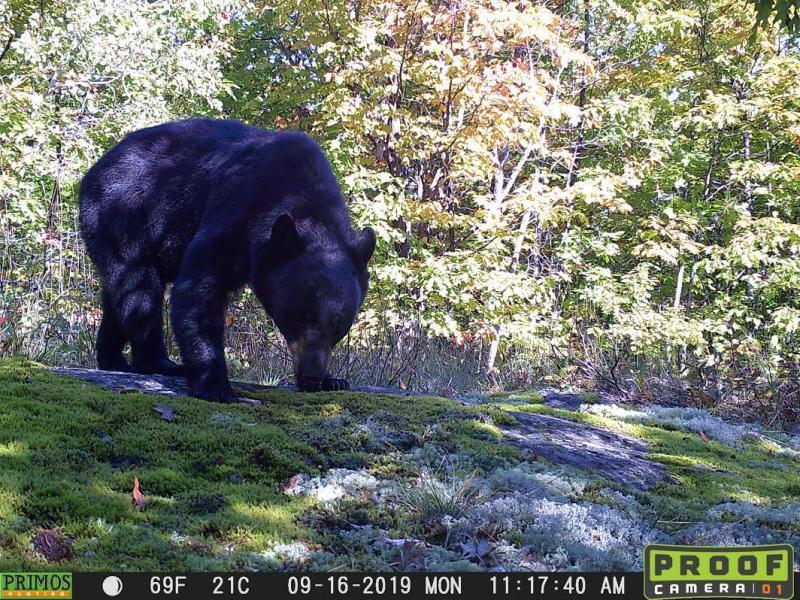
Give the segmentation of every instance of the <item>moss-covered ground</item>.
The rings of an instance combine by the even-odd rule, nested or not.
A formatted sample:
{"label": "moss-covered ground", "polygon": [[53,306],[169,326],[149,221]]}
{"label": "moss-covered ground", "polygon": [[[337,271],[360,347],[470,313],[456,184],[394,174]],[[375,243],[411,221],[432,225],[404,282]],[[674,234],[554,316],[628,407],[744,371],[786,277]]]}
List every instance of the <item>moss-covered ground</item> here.
{"label": "moss-covered ground", "polygon": [[745,438],[735,445],[730,445],[708,438],[708,435],[676,428],[670,424],[653,422],[636,423],[582,411],[572,411],[554,408],[533,401],[524,405],[492,402],[491,407],[501,410],[547,414],[580,421],[605,429],[637,437],[648,442],[652,453],[651,458],[665,464],[669,473],[679,484],[664,484],[647,494],[647,501],[662,504],[662,512],[685,520],[701,518],[705,510],[720,503],[741,501],[779,505],[800,501],[800,463],[794,453],[776,454],[777,447],[764,438]]}
{"label": "moss-covered ground", "polygon": [[[400,476],[414,464],[401,460],[404,449],[424,444],[445,453],[456,450],[488,469],[509,459],[515,451],[494,443],[484,411],[462,407],[445,399],[422,397],[411,399],[388,395],[371,395],[347,392],[303,394],[280,390],[250,394],[263,401],[261,405],[222,405],[191,398],[116,393],[75,379],[57,376],[36,364],[15,360],[0,362],[0,565],[11,564],[26,568],[40,567],[43,559],[32,551],[31,539],[42,529],[58,528],[73,543],[70,567],[77,569],[232,569],[265,566],[261,553],[276,544],[309,537],[301,518],[314,502],[307,497],[283,494],[278,486],[296,473],[317,474],[333,467],[368,470],[390,478]],[[138,507],[132,498],[134,479],[138,478],[145,505]],[[163,420],[155,405],[176,409],[174,421]]]}
{"label": "moss-covered ground", "polygon": [[[548,408],[536,393],[487,398],[485,403],[469,407],[449,399],[340,392],[304,394],[281,390],[247,394],[262,401],[260,405],[221,405],[190,398],[112,392],[78,380],[57,376],[30,361],[0,361],[0,569],[165,570],[488,568],[635,568],[644,542],[667,539],[692,541],[708,523],[753,525],[752,541],[776,534],[794,543],[799,533],[796,504],[800,488],[798,458],[756,438],[732,446],[686,430],[589,413]],[[503,441],[498,425],[513,423],[512,411],[550,412],[644,438],[677,482],[646,492],[635,492],[560,466],[527,461]],[[66,547],[57,565],[38,552],[36,539],[51,531]],[[175,418],[167,421],[155,408],[157,404],[175,410]],[[134,480],[138,481],[142,502],[133,502]]]}

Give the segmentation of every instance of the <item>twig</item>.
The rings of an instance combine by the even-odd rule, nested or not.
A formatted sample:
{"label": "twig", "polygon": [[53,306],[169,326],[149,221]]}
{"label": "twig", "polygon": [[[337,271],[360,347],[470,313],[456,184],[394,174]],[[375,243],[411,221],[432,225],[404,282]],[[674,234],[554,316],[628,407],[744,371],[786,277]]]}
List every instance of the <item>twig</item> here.
{"label": "twig", "polygon": [[3,48],[2,52],[0,52],[0,62],[4,59],[6,55],[9,51],[14,38],[15,37],[13,33],[9,36],[9,37]]}

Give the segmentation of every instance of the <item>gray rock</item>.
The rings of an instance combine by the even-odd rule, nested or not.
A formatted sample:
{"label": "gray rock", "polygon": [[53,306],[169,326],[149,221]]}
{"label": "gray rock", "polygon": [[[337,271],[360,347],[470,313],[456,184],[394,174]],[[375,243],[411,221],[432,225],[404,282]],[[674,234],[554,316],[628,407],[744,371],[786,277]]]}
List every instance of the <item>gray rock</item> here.
{"label": "gray rock", "polygon": [[[122,393],[138,392],[148,394],[154,394],[170,396],[181,395],[188,395],[189,391],[186,379],[182,377],[157,375],[147,375],[124,372],[103,371],[99,370],[75,367],[56,367],[51,369],[55,374],[77,378]],[[373,386],[354,386],[351,391],[356,391],[377,394],[389,394],[407,396],[425,395],[422,393],[393,387],[385,388]],[[259,391],[274,389],[286,389],[300,392],[298,387],[292,384],[288,384],[277,386],[270,386],[247,382],[232,382],[232,384],[246,390]],[[240,397],[239,402],[246,404],[259,404],[258,400]]]}
{"label": "gray rock", "polygon": [[640,439],[612,432],[583,423],[549,415],[513,412],[517,425],[500,427],[509,442],[524,451],[554,463],[571,465],[586,471],[594,472],[609,479],[640,489],[647,489],[661,482],[677,483],[667,474],[663,465],[650,459],[648,445]]}

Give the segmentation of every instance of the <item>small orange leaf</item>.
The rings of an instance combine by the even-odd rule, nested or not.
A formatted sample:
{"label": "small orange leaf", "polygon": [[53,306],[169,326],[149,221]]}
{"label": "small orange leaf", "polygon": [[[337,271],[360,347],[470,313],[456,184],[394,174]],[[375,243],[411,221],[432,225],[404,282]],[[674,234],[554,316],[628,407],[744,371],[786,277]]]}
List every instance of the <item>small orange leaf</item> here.
{"label": "small orange leaf", "polygon": [[704,431],[700,431],[700,435],[701,439],[705,442],[709,442],[710,440],[709,438]]}
{"label": "small orange leaf", "polygon": [[144,498],[141,492],[140,493],[139,482],[138,477],[134,477],[134,485],[132,494],[134,503],[139,507],[143,507],[144,503]]}

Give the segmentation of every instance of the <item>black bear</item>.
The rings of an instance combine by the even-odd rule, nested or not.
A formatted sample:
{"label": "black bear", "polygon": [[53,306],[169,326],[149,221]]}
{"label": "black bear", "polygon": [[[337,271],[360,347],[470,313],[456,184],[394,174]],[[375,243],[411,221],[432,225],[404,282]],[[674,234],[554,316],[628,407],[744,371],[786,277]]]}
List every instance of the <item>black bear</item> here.
{"label": "black bear", "polygon": [[[367,264],[375,248],[375,234],[370,228],[355,233],[334,174],[319,145],[301,132],[270,132],[237,122],[205,119],[169,123],[133,132],[102,157],[86,174],[80,185],[80,229],[89,254],[103,280],[102,319],[97,338],[97,360],[99,369],[187,375],[192,396],[223,402],[234,400],[224,357],[224,316],[228,295],[248,283],[287,341],[298,386],[305,391],[348,389],[347,381],[333,378],[328,371],[331,349],[347,334],[365,297],[368,281]],[[163,339],[162,306],[165,286],[172,281],[171,316],[184,367],[169,360]],[[127,341],[131,344],[132,365],[128,365],[122,352]]]}

